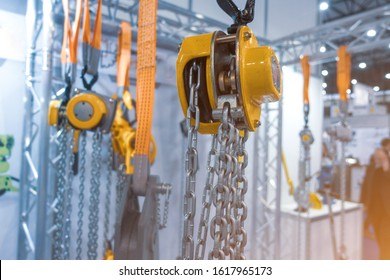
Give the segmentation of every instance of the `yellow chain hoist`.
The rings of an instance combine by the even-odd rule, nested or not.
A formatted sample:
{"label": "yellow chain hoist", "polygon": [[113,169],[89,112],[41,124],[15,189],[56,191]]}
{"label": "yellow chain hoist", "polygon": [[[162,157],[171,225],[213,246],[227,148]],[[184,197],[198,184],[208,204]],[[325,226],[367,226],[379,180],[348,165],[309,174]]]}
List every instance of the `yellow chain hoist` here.
{"label": "yellow chain hoist", "polygon": [[[176,62],[178,95],[183,112],[186,118],[186,125],[188,129],[188,143],[185,155],[185,189],[183,213],[183,229],[181,253],[181,259],[204,259],[208,232],[214,244],[208,254],[208,259],[245,259],[244,249],[247,243],[247,233],[244,226],[248,211],[244,198],[248,188],[248,181],[245,175],[245,169],[248,164],[248,154],[245,149],[245,143],[248,137],[248,131],[255,131],[260,125],[261,103],[277,101],[281,98],[281,90],[282,77],[279,62],[272,48],[265,46],[260,46],[253,32],[246,24],[253,20],[255,0],[247,0],[245,9],[239,10],[232,0],[217,0],[218,5],[234,20],[227,33],[220,31],[188,37],[182,41]],[[207,181],[202,199],[203,208],[200,215],[198,235],[194,236],[194,229],[196,209],[196,177],[199,169],[197,143],[197,132],[204,134],[213,134],[212,147],[209,154]],[[210,207],[215,207],[215,216],[210,220]],[[214,184],[214,175],[218,175],[217,183]],[[213,157],[216,164],[212,167]]]}
{"label": "yellow chain hoist", "polygon": [[[195,60],[199,61],[203,75],[199,77],[200,81],[199,110],[200,117],[199,132],[205,134],[217,134],[220,123],[218,117],[225,102],[231,102],[232,113],[238,120],[237,126],[241,129],[245,128],[254,131],[260,124],[261,103],[278,101],[281,96],[281,72],[278,60],[271,48],[267,46],[259,46],[256,37],[250,28],[246,26],[239,26],[234,34],[226,34],[221,31],[184,38],[181,45],[177,61],[177,81],[180,103],[185,115],[188,109],[190,88],[187,82],[192,64]],[[191,122],[195,122],[193,116]]]}

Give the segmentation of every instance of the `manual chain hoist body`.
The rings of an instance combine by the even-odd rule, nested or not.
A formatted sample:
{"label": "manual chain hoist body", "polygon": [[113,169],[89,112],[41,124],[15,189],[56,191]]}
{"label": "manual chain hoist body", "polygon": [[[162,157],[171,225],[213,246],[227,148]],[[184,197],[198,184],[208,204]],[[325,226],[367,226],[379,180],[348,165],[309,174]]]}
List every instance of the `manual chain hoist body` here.
{"label": "manual chain hoist body", "polygon": [[[199,132],[205,134],[216,134],[219,128],[223,104],[228,101],[231,105],[231,114],[236,120],[236,124],[239,129],[247,129],[254,132],[260,124],[261,103],[278,101],[281,96],[281,70],[277,59],[272,49],[267,46],[259,46],[255,36],[248,26],[240,26],[235,34],[226,34],[222,31],[185,38],[180,47],[177,62],[177,80],[179,99],[184,113],[186,114],[189,104],[190,87],[188,83],[190,69],[194,61],[198,61],[201,71],[199,95],[199,110],[200,117]],[[191,122],[195,121],[193,115]]]}

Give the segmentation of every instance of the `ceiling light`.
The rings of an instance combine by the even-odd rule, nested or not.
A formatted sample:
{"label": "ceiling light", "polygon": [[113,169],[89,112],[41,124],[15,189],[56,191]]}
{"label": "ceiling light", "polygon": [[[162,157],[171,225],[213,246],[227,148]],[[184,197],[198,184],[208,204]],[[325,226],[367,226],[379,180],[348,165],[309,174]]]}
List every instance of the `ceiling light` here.
{"label": "ceiling light", "polygon": [[351,82],[353,85],[357,84],[357,80],[356,79],[352,79]]}
{"label": "ceiling light", "polygon": [[376,92],[378,92],[380,90],[379,86],[375,86],[374,88],[373,86],[373,90]]}
{"label": "ceiling light", "polygon": [[322,87],[324,88],[327,88],[327,83],[322,83]]}
{"label": "ceiling light", "polygon": [[320,10],[323,11],[327,10],[329,8],[329,4],[326,2],[321,2],[319,6]]}
{"label": "ceiling light", "polygon": [[361,62],[360,64],[359,62],[359,68],[364,69],[368,66],[367,65],[365,62]]}
{"label": "ceiling light", "polygon": [[387,73],[385,76],[386,79],[390,79],[390,73]]}
{"label": "ceiling light", "polygon": [[[324,71],[323,69],[321,73],[323,76],[327,76],[328,75],[328,71],[324,69]],[[390,74],[389,73],[389,75],[390,75]]]}
{"label": "ceiling light", "polygon": [[347,94],[351,94],[351,89],[347,89],[346,93],[347,91]]}
{"label": "ceiling light", "polygon": [[204,19],[204,15],[197,13],[196,12],[195,17],[197,17],[199,19]]}
{"label": "ceiling light", "polygon": [[321,54],[322,53],[326,52],[327,49],[326,48],[324,45],[322,45],[319,50],[320,50]]}
{"label": "ceiling light", "polygon": [[369,30],[368,30],[366,34],[367,34],[368,37],[372,37],[376,36],[377,33],[375,29],[371,29]]}
{"label": "ceiling light", "polygon": [[195,32],[199,31],[198,30],[198,28],[194,26],[191,26],[190,29],[191,30]]}
{"label": "ceiling light", "polygon": [[328,93],[324,90],[322,90],[322,95],[326,95]]}

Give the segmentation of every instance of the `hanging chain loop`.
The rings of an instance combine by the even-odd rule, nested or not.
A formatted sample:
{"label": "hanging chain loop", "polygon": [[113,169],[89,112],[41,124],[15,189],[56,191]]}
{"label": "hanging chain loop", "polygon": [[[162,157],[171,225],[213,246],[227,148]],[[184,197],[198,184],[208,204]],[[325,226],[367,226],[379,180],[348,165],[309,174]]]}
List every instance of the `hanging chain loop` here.
{"label": "hanging chain loop", "polygon": [[83,233],[83,229],[84,221],[83,223],[84,209],[84,198],[85,188],[86,156],[86,147],[87,143],[86,138],[86,131],[82,131],[80,136],[81,138],[80,155],[79,178],[79,197],[77,219],[77,226],[76,255],[76,259],[81,261],[82,257],[82,247]]}
{"label": "hanging chain loop", "polygon": [[[188,143],[185,158],[185,164],[186,180],[185,185],[184,210],[184,228],[182,240],[182,258],[187,260],[194,259],[194,221],[196,205],[195,189],[196,187],[196,176],[198,169],[197,135],[200,121],[200,116],[198,104],[198,92],[200,85],[201,69],[198,63],[194,61],[190,71],[189,79],[190,95],[189,105],[186,117],[186,122],[188,129]],[[195,116],[194,123],[191,120],[192,116]]]}

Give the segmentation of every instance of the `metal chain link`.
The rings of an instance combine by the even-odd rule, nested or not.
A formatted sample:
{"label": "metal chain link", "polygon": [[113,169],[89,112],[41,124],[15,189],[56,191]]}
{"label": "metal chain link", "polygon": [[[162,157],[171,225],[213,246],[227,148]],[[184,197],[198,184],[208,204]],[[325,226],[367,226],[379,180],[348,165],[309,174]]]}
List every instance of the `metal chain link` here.
{"label": "metal chain link", "polygon": [[232,178],[236,173],[236,164],[237,160],[233,160],[233,143],[236,138],[236,130],[230,119],[230,107],[226,102],[223,108],[221,125],[219,126],[217,139],[219,143],[219,150],[217,164],[215,172],[218,176],[217,183],[212,191],[212,196],[213,204],[216,208],[216,212],[215,215],[211,221],[210,230],[211,237],[214,241],[214,245],[208,256],[209,259],[225,259],[226,254],[232,258],[233,258],[233,251],[230,245],[230,241],[235,232],[235,222],[230,214],[232,203],[234,204],[234,190],[231,189]]}
{"label": "metal chain link", "polygon": [[58,163],[56,177],[57,175],[56,186],[56,199],[54,221],[55,229],[53,239],[53,259],[58,260],[62,259],[63,255],[63,248],[62,244],[63,240],[64,213],[64,195],[66,180],[65,176],[66,168],[66,133],[65,124],[57,131],[58,147]]}
{"label": "metal chain link", "polygon": [[91,176],[90,199],[89,211],[88,240],[88,252],[87,250],[88,259],[93,260],[97,259],[98,239],[98,231],[99,229],[98,224],[99,216],[99,212],[100,180],[100,170],[101,150],[101,146],[102,136],[99,128],[93,133],[93,140],[92,163]]}
{"label": "metal chain link", "polygon": [[84,205],[85,177],[86,167],[85,169],[86,163],[86,143],[87,145],[86,136],[86,132],[84,131],[80,133],[81,141],[81,145],[79,150],[80,154],[79,177],[79,197],[77,219],[77,224],[76,255],[76,259],[81,261],[82,257],[82,251],[83,231],[83,227]]}
{"label": "metal chain link", "polygon": [[64,238],[64,259],[66,260],[70,259],[71,225],[72,203],[73,190],[72,185],[74,176],[73,167],[75,160],[75,156],[73,152],[73,148],[75,144],[73,134],[74,130],[72,128],[69,133],[69,146],[68,144],[69,158],[68,173],[67,180],[68,180],[65,191],[66,195],[65,219]]}
{"label": "metal chain link", "polygon": [[110,206],[112,182],[112,174],[113,154],[112,139],[110,134],[110,136],[107,144],[108,146],[108,163],[107,174],[106,191],[105,202],[104,223],[104,230],[103,234],[104,244],[104,249],[103,253],[104,255],[106,251],[108,248],[107,247],[109,243],[105,242],[110,240],[109,236],[110,210]]}
{"label": "metal chain link", "polygon": [[[186,122],[188,129],[188,143],[185,158],[185,164],[186,180],[185,185],[184,208],[184,226],[182,242],[182,259],[189,260],[194,258],[194,221],[196,206],[195,187],[196,189],[196,176],[198,169],[197,135],[200,121],[200,116],[198,104],[198,92],[200,85],[201,70],[199,65],[195,60],[190,70],[189,81],[190,92],[189,105],[188,110],[187,108]],[[194,123],[191,122],[192,115],[195,115]]]}
{"label": "metal chain link", "polygon": [[212,197],[211,193],[214,186],[214,178],[217,161],[216,156],[217,156],[218,142],[217,135],[213,135],[212,140],[211,148],[208,155],[207,166],[207,177],[205,185],[203,192],[202,201],[202,208],[201,213],[198,230],[196,250],[195,253],[195,259],[200,260],[204,259],[206,243],[207,238],[209,221],[210,213],[210,209],[212,201]]}
{"label": "metal chain link", "polygon": [[248,210],[245,201],[245,195],[248,189],[248,182],[247,178],[245,174],[245,169],[248,164],[248,154],[245,148],[245,143],[248,138],[248,130],[243,130],[241,135],[238,131],[239,139],[236,154],[238,161],[237,175],[234,180],[234,188],[236,188],[235,192],[236,196],[234,202],[234,217],[236,221],[236,233],[234,237],[235,244],[235,249],[234,258],[240,260],[245,260],[244,249],[247,243],[247,233],[244,227],[244,223],[247,217]]}
{"label": "metal chain link", "polygon": [[165,197],[164,202],[163,216],[161,219],[161,202],[160,195],[157,195],[157,199],[156,197],[157,203],[157,221],[159,230],[166,228],[168,220],[169,204],[169,200],[171,192],[171,185],[167,184],[162,184],[162,189],[165,189],[166,191],[164,197]]}
{"label": "metal chain link", "polygon": [[116,221],[118,221],[119,215],[120,204],[122,195],[125,185],[126,180],[125,169],[124,171],[125,168],[123,164],[121,164],[117,170],[117,175],[116,192],[116,204],[115,211]]}

